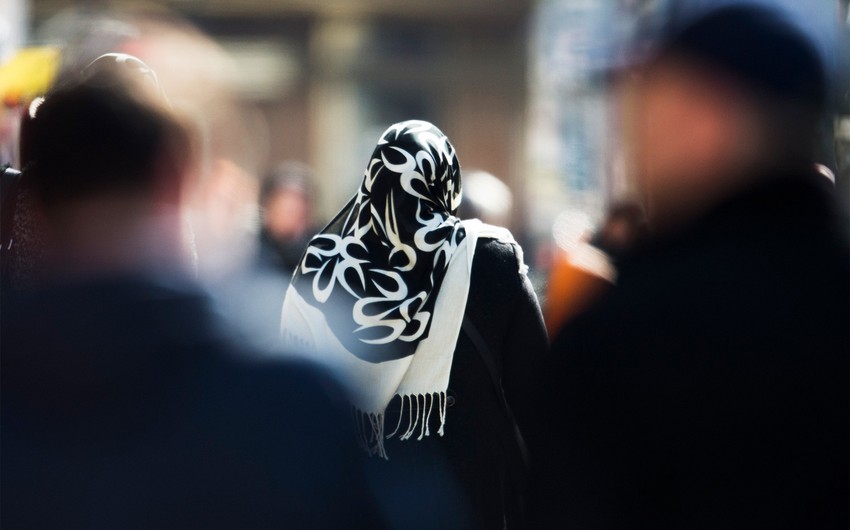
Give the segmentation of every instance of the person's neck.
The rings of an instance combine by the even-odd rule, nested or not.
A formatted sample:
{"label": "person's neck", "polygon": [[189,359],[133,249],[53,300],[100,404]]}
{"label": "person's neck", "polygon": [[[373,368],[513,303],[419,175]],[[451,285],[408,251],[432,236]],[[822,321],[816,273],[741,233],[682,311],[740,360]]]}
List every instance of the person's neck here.
{"label": "person's neck", "polygon": [[677,233],[688,228],[710,213],[766,185],[792,177],[801,177],[810,176],[814,179],[814,167],[812,162],[802,158],[786,157],[781,159],[736,168],[723,173],[717,173],[712,182],[713,186],[682,190],[675,194],[667,194],[653,209],[650,203],[650,222],[653,233],[660,236]]}
{"label": "person's neck", "polygon": [[56,249],[53,268],[57,276],[88,276],[128,272],[153,271],[169,274],[186,274],[189,270],[190,246],[186,240],[183,221],[179,208],[175,205],[154,204],[131,198],[125,199],[107,198],[91,199],[67,209],[56,220]]}

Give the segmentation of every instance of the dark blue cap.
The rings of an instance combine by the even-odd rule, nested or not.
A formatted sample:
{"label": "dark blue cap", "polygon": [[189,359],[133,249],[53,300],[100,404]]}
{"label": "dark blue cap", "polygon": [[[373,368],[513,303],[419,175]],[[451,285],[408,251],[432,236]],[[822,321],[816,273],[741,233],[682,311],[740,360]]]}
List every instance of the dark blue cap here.
{"label": "dark blue cap", "polygon": [[655,56],[656,60],[672,55],[684,57],[729,75],[743,85],[761,95],[773,97],[818,109],[824,106],[826,99],[826,81],[824,69],[815,47],[805,35],[777,11],[762,6],[736,5],[716,9],[699,17],[663,40]]}

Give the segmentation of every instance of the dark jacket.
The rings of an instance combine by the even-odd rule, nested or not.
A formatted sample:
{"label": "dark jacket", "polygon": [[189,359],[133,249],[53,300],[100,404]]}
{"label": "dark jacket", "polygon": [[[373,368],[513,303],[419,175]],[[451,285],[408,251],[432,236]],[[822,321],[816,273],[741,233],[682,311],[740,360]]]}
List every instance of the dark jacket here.
{"label": "dark jacket", "polygon": [[546,368],[540,411],[530,444],[536,455],[534,509],[539,528],[848,528],[850,420],[850,276],[847,241],[839,233],[830,198],[812,174],[769,178],[714,209],[682,232],[659,239],[622,265],[618,285],[598,306],[563,329],[553,345],[553,363]]}
{"label": "dark jacket", "polygon": [[130,276],[94,280],[53,288],[15,300],[4,299],[2,319],[2,473],[0,487],[3,528],[382,528],[359,466],[347,414],[340,412],[336,385],[309,366],[245,359],[245,348],[235,346],[208,307],[206,299],[185,284],[157,282],[145,277]]}
{"label": "dark jacket", "polygon": [[[512,246],[493,240],[481,239],[477,245],[471,275],[471,282],[466,314],[487,344],[489,352],[479,352],[462,328],[455,351],[448,389],[448,403],[444,437],[437,435],[438,423],[432,414],[429,437],[398,442],[394,437],[385,443],[389,461],[371,458],[369,463],[373,478],[388,486],[397,502],[393,520],[396,528],[478,528],[487,529],[516,528],[521,526],[521,485],[510,469],[517,464],[516,440],[511,437],[510,422],[496,392],[494,384],[481,355],[490,355],[500,373],[506,398],[521,429],[529,415],[529,387],[547,349],[547,336],[537,301],[528,279],[518,273],[518,262]],[[390,431],[397,424],[399,402],[397,397],[388,407],[386,421]]]}

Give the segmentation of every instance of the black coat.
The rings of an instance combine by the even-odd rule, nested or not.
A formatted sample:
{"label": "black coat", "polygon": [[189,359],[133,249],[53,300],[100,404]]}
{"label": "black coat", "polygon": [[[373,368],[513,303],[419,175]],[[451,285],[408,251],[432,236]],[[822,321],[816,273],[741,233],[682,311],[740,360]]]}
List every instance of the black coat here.
{"label": "black coat", "polygon": [[234,346],[209,308],[205,298],[186,285],[160,283],[136,276],[96,280],[54,288],[16,300],[3,299],[2,330],[2,473],[0,477],[3,528],[382,528],[360,468],[348,417],[333,382],[306,365],[246,360],[244,348]]}
{"label": "black coat", "polygon": [[[511,470],[518,456],[506,425],[509,421],[481,355],[462,329],[454,355],[449,382],[445,435],[440,438],[435,414],[431,416],[430,437],[399,442],[394,437],[386,442],[388,462],[374,457],[369,459],[371,477],[387,491],[394,504],[388,508],[396,529],[475,528],[489,529],[514,528],[521,526],[521,487]],[[505,396],[521,428],[529,416],[530,385],[548,347],[545,329],[537,301],[528,279],[518,273],[518,262],[512,246],[493,240],[481,239],[477,245],[471,275],[471,282],[466,314],[486,342],[492,359],[501,375]],[[386,424],[391,429],[397,424],[399,401],[396,397],[387,409]]]}
{"label": "black coat", "polygon": [[769,179],[720,205],[683,232],[660,239],[622,265],[618,286],[598,306],[563,329],[553,345],[553,361],[546,371],[540,413],[530,444],[536,453],[534,510],[539,528],[848,528],[850,435],[850,275],[847,240],[840,234],[829,196],[817,186],[816,175]]}

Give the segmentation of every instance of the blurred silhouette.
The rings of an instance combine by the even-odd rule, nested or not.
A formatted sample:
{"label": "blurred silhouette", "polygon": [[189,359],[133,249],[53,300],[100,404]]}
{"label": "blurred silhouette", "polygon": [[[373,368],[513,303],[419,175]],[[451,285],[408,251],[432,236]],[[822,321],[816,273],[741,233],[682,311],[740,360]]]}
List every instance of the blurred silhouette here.
{"label": "blurred silhouette", "polygon": [[[60,49],[45,49],[42,54],[52,50],[54,68],[36,76],[39,89],[74,78],[81,69],[106,52],[127,52],[142,59],[156,71],[157,82],[168,95],[169,105],[197,130],[196,149],[200,159],[193,169],[197,178],[182,214],[187,220],[186,238],[191,240],[193,261],[201,279],[215,286],[226,274],[245,266],[255,254],[257,171],[267,153],[266,125],[250,104],[237,101],[233,93],[232,80],[239,77],[238,69],[219,45],[173,12],[159,8],[141,6],[133,9],[68,9],[41,25],[39,39],[62,44]],[[28,178],[20,182],[12,238],[14,251],[0,255],[4,262],[5,282],[15,288],[26,288],[37,285],[41,280],[40,266],[45,260],[42,222],[33,206]],[[26,145],[28,113],[24,113],[21,129],[21,169],[27,165]],[[53,69],[58,70],[54,81]]]}
{"label": "blurred silhouette", "polygon": [[311,237],[315,234],[317,229],[313,224],[314,189],[310,170],[304,165],[292,161],[280,165],[263,181],[260,192],[259,203],[261,211],[261,222],[259,258],[262,263],[279,270],[282,275],[289,277],[293,274]]}
{"label": "blurred silhouette", "polygon": [[[234,79],[239,79],[243,72],[221,45],[172,12],[140,9],[139,13],[131,11],[116,16],[119,22],[132,30],[131,36],[125,36],[121,43],[122,50],[137,54],[154,68],[175,110],[188,117],[200,133],[198,178],[187,207],[194,241],[199,278],[215,291],[229,274],[250,266],[256,250],[258,178],[268,150],[268,126],[251,103],[240,98],[234,91]],[[109,27],[109,24],[99,24],[97,28]]]}
{"label": "blurred silhouette", "polygon": [[[44,222],[37,207],[32,179],[26,177],[20,172],[13,170],[5,173],[2,194],[2,250],[0,254],[0,289],[4,292],[29,288],[37,284],[42,276],[46,260],[46,247]],[[34,113],[44,98],[35,98],[21,116],[18,146],[21,167],[25,168],[31,163],[30,140]]]}
{"label": "blurred silhouette", "polygon": [[309,241],[316,229],[312,222],[313,193],[310,170],[305,166],[292,161],[280,165],[261,183],[259,197],[260,225],[255,258],[251,261],[220,278],[210,288],[222,313],[241,333],[244,339],[264,349],[276,349],[280,344],[280,316],[281,304],[293,273]]}
{"label": "blurred silhouette", "polygon": [[558,248],[555,253],[547,286],[545,320],[548,332],[552,336],[571,318],[585,309],[611,286],[616,283],[616,266],[645,235],[646,225],[642,209],[632,202],[621,202],[611,206],[600,228],[590,238],[576,241],[567,248]]}
{"label": "blurred silhouette", "polygon": [[30,161],[25,171],[44,216],[49,253],[49,274],[32,290],[4,297],[2,325],[2,478],[2,526],[10,528],[315,528],[382,527],[350,443],[354,436],[339,401],[336,384],[309,365],[243,359],[249,348],[235,343],[189,276],[190,260],[181,213],[197,156],[194,135],[167,103],[152,72],[138,58],[111,53],[96,60],[76,79],[71,76],[49,94],[34,115],[29,143]]}
{"label": "blurred silhouette", "polygon": [[538,528],[848,528],[850,351],[850,276],[847,240],[842,236],[827,181],[815,171],[811,154],[818,116],[824,101],[824,77],[817,54],[806,39],[780,15],[766,8],[734,6],[706,12],[668,37],[640,72],[634,102],[632,140],[642,186],[649,202],[651,239],[619,264],[617,287],[563,329],[553,343],[553,360],[545,372],[538,419],[529,441],[535,456],[533,510]]}
{"label": "blurred silhouette", "polygon": [[364,448],[371,456],[371,474],[387,490],[384,499],[394,499],[386,511],[399,528],[514,528],[522,525],[522,501],[526,470],[524,443],[519,431],[528,416],[529,385],[546,349],[546,335],[537,302],[525,273],[521,250],[506,229],[455,217],[461,198],[461,171],[454,149],[443,132],[428,122],[413,120],[392,125],[379,139],[357,193],[328,226],[312,239],[287,292],[282,317],[283,342],[313,352],[313,357],[333,368],[349,385]]}
{"label": "blurred silhouette", "polygon": [[11,287],[9,273],[11,265],[10,253],[14,242],[12,230],[15,214],[19,201],[18,197],[21,179],[21,172],[9,166],[5,166],[0,173],[0,296]]}
{"label": "blurred silhouette", "polygon": [[54,77],[58,66],[59,51],[56,47],[42,46],[22,49],[0,64],[0,163],[4,168],[0,182],[0,296],[11,289],[24,286],[36,276],[33,265],[37,257],[26,259],[37,252],[40,241],[39,229],[28,214],[31,210],[31,194],[19,171],[23,165],[20,154],[25,153],[25,146],[20,145],[26,136],[30,104],[48,88]]}

